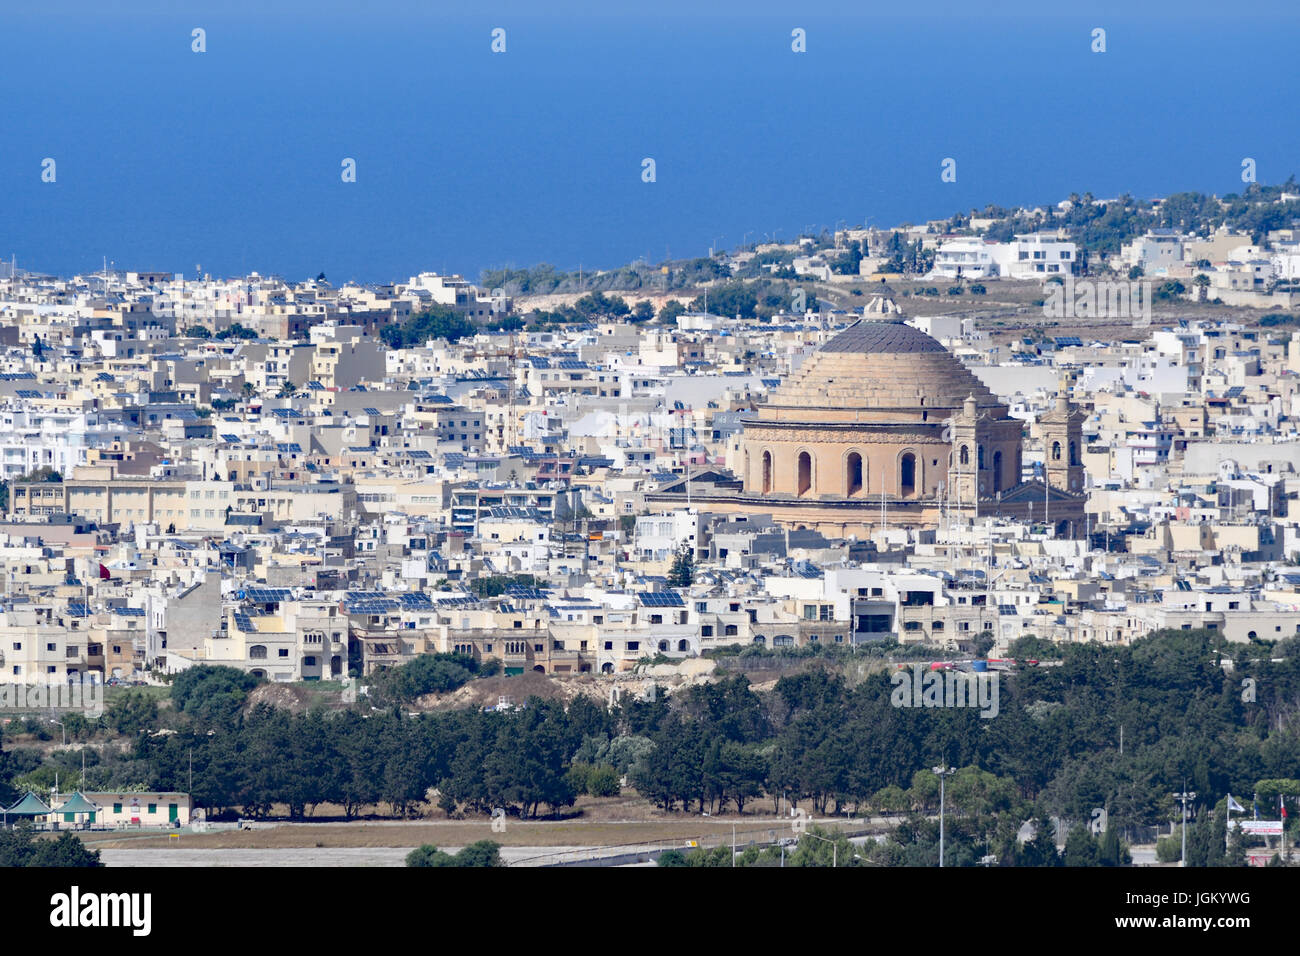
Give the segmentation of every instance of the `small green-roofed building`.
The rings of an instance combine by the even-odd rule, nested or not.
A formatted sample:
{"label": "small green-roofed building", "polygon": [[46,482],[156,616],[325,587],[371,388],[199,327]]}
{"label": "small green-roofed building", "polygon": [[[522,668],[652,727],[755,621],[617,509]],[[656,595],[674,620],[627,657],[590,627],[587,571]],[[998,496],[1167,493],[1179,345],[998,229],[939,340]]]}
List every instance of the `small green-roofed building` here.
{"label": "small green-roofed building", "polygon": [[14,822],[22,818],[34,818],[48,815],[51,811],[50,807],[43,802],[33,793],[29,791],[24,797],[12,806],[0,812],[6,822]]}
{"label": "small green-roofed building", "polygon": [[95,823],[100,807],[93,803],[80,792],[75,792],[63,804],[52,812],[60,816],[61,821],[67,823],[77,823],[79,816],[85,816],[87,823]]}

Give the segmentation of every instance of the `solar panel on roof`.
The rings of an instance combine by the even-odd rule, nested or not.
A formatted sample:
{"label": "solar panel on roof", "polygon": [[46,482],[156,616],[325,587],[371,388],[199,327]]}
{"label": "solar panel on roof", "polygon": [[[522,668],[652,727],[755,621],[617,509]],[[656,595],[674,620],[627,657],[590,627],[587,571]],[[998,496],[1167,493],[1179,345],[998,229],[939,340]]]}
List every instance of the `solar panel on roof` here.
{"label": "solar panel on roof", "polygon": [[252,588],[245,591],[246,598],[256,604],[268,604],[292,600],[292,593],[290,589],[272,589]]}
{"label": "solar panel on roof", "polygon": [[547,600],[550,596],[551,592],[547,590],[538,588],[523,586],[512,586],[507,588],[507,593],[513,598],[520,600]]}
{"label": "solar panel on roof", "polygon": [[638,596],[642,606],[661,608],[685,606],[681,596],[673,591],[665,591],[661,592],[642,592]]}

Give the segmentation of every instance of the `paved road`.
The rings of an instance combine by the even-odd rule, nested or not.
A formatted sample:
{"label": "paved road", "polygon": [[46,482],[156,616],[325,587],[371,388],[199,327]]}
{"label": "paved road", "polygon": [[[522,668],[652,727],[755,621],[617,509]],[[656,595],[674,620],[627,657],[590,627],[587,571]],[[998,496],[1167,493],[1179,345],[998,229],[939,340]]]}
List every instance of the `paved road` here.
{"label": "paved road", "polygon": [[[403,866],[407,854],[415,847],[258,848],[194,849],[179,847],[136,849],[105,849],[101,851],[103,863],[109,867],[269,867],[336,867]],[[563,851],[581,851],[588,848],[572,847],[518,847],[502,847],[500,856],[508,863]],[[460,847],[439,847],[449,853],[459,852]]]}

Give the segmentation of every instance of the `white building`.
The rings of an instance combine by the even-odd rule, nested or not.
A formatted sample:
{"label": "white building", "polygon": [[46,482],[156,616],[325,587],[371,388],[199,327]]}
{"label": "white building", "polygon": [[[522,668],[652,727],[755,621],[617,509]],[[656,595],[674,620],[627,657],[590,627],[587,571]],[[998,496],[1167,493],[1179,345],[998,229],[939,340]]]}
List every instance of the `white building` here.
{"label": "white building", "polygon": [[975,238],[962,238],[943,243],[937,251],[932,275],[950,278],[984,278],[1001,276],[1018,279],[1044,278],[1073,272],[1077,257],[1077,244],[1046,234],[1022,234],[1007,243],[990,242]]}

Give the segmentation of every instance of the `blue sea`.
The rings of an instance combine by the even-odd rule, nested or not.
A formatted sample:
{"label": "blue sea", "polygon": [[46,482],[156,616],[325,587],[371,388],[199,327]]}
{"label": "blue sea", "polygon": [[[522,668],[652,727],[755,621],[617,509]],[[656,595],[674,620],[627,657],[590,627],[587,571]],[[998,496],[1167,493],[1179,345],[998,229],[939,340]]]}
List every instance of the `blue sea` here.
{"label": "blue sea", "polygon": [[[1103,3],[1044,13],[1043,3],[820,4],[754,3],[538,4],[160,2],[113,4],[52,0],[0,11],[0,256],[32,269],[66,274],[98,269],[104,256],[123,268],[231,275],[252,270],[298,279],[325,272],[331,280],[389,281],[430,269],[478,277],[483,268],[551,263],[566,269],[608,268],[631,260],[704,255],[709,248],[849,224],[896,225],[985,205],[1055,202],[1073,191],[1150,196],[1191,189],[1224,194],[1241,190],[1241,160],[1253,158],[1260,182],[1279,182],[1300,169],[1295,46],[1300,15],[1292,3]],[[956,161],[956,182],[941,182],[941,162]],[[505,53],[492,53],[492,30],[505,29]],[[1092,30],[1105,28],[1106,52],[1093,52]],[[192,52],[194,28],[205,30],[206,52]],[[355,160],[356,182],[341,181],[345,158]],[[55,160],[55,182],[41,182],[45,158]],[[806,53],[791,50],[796,27],[805,31]],[[653,159],[655,182],[642,181],[646,158]]]}

